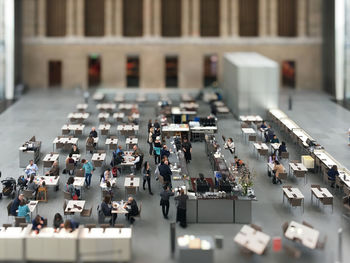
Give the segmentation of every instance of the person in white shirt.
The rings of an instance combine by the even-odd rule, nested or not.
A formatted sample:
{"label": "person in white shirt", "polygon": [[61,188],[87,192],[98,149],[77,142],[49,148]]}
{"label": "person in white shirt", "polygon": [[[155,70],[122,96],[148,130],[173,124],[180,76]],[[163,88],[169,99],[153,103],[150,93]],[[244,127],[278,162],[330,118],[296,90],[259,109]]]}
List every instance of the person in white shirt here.
{"label": "person in white shirt", "polygon": [[29,177],[33,174],[34,175],[38,174],[38,170],[39,170],[37,165],[35,164],[33,160],[30,160],[29,165],[26,167],[25,172],[28,177]]}
{"label": "person in white shirt", "polygon": [[137,165],[140,161],[140,157],[138,153],[139,152],[135,152],[135,157],[133,161],[132,160],[133,164],[131,167],[132,172],[134,175],[136,171],[136,167]]}
{"label": "person in white shirt", "polygon": [[225,143],[224,148],[229,150],[231,153],[232,154],[236,153],[235,152],[235,148],[234,143],[232,138],[229,138]]}

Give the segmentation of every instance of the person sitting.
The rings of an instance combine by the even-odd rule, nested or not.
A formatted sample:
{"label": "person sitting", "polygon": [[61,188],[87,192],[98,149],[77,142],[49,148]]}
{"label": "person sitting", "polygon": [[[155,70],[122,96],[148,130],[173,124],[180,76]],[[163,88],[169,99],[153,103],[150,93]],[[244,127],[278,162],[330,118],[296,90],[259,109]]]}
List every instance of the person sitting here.
{"label": "person sitting", "polygon": [[219,178],[219,191],[223,191],[228,193],[232,191],[232,187],[228,179],[227,178],[226,174],[223,174],[221,178],[220,180]]}
{"label": "person sitting", "polygon": [[132,161],[133,165],[131,167],[132,173],[135,174],[136,172],[136,170],[139,165],[141,161],[141,157],[139,156],[138,152],[135,152],[134,160]]}
{"label": "person sitting", "polygon": [[73,200],[77,200],[78,199],[80,195],[80,191],[76,189],[75,190],[74,183],[74,177],[69,177],[67,181],[66,187],[66,191],[70,193],[71,197]]}
{"label": "person sitting", "polygon": [[72,232],[79,227],[79,223],[73,220],[66,220],[64,223],[64,229],[68,232]]}
{"label": "person sitting", "polygon": [[279,159],[278,158],[276,154],[275,153],[275,152],[271,154],[268,159],[268,163],[274,164],[275,161]]}
{"label": "person sitting", "polygon": [[59,166],[58,161],[54,161],[54,162],[50,170],[48,172],[47,171],[45,175],[50,176],[59,176]]}
{"label": "person sitting", "polygon": [[286,144],[283,140],[281,144],[279,147],[278,152],[278,156],[280,157],[282,153],[283,152],[287,152]]}
{"label": "person sitting", "polygon": [[271,127],[272,126],[268,125],[266,130],[265,131],[264,135],[266,142],[270,142],[273,138],[274,136],[274,132]]}
{"label": "person sitting", "polygon": [[110,181],[112,179],[111,170],[112,169],[108,168],[104,171],[102,178],[101,178],[103,181],[104,182]]}
{"label": "person sitting", "polygon": [[274,166],[273,170],[274,174],[273,182],[274,184],[277,183],[275,184],[279,183],[282,184],[282,182],[280,178],[279,177],[280,173],[284,173],[285,171],[283,165],[280,164],[279,161],[276,160],[274,163],[275,163]]}
{"label": "person sitting", "polygon": [[236,156],[234,158],[235,168],[237,169],[241,167],[244,163],[243,161]]}
{"label": "person sitting", "polygon": [[44,218],[39,215],[37,215],[32,221],[32,231],[34,231],[38,234],[40,230],[44,227]]}
{"label": "person sitting", "polygon": [[[74,166],[76,166],[76,162],[75,161],[72,157],[73,155],[72,156],[71,152],[66,160],[66,165],[69,164],[74,164]],[[72,170],[68,170],[68,174],[71,175],[73,175],[74,174],[74,170],[70,171]]]}
{"label": "person sitting", "polygon": [[334,188],[335,183],[337,175],[338,177],[339,175],[339,173],[336,165],[333,165],[331,169],[329,170],[327,174],[328,176],[328,180],[331,181],[331,187]]}
{"label": "person sitting", "polygon": [[[89,135],[86,141],[86,146],[89,147],[93,147],[94,150],[96,146],[96,144],[94,138],[92,135]],[[91,155],[93,152],[93,150],[90,150]]]}
{"label": "person sitting", "polygon": [[89,136],[92,136],[93,138],[97,138],[98,136],[97,132],[95,127],[92,127],[91,132],[90,130]]}
{"label": "person sitting", "polygon": [[137,152],[138,156],[143,156],[143,153],[142,152],[137,145],[134,145],[133,147],[133,151],[132,155],[135,156]]}
{"label": "person sitting", "polygon": [[[115,157],[113,155],[113,158],[111,162],[111,166],[114,167],[120,165],[123,161],[124,163],[124,159],[122,155],[122,154],[121,150]],[[121,170],[119,167],[119,172],[121,172]]]}
{"label": "person sitting", "polygon": [[22,199],[18,208],[18,212],[17,216],[20,217],[25,217],[27,223],[30,223],[30,210],[28,206],[24,200],[25,199]]}
{"label": "person sitting", "polygon": [[119,151],[123,157],[124,153],[124,152],[121,145],[119,145],[116,151],[116,155],[118,155]]}
{"label": "person sitting", "polygon": [[104,198],[103,202],[101,204],[101,208],[103,215],[107,217],[111,217],[111,220],[109,222],[111,226],[114,226],[115,222],[117,218],[117,213],[112,213],[112,207],[111,200],[111,196],[107,195]]}
{"label": "person sitting", "polygon": [[30,160],[28,165],[25,170],[25,172],[27,176],[28,177],[29,177],[33,174],[34,175],[38,174],[38,170],[39,170],[37,165],[35,164],[33,160]]}
{"label": "person sitting", "polygon": [[57,230],[64,227],[62,215],[60,213],[56,213],[53,220],[53,226],[55,230],[56,233],[57,231]]}
{"label": "person sitting", "polygon": [[24,201],[24,196],[23,194],[19,194],[17,198],[15,198],[11,206],[10,210],[10,214],[14,216],[17,216],[17,211],[20,204],[23,199]]}
{"label": "person sitting", "polygon": [[232,155],[235,151],[235,148],[234,143],[232,138],[229,138],[225,143],[224,148],[229,150]]}
{"label": "person sitting", "polygon": [[208,192],[209,190],[209,185],[207,181],[205,179],[203,174],[201,173],[199,173],[199,178],[196,179],[196,188],[197,192]]}
{"label": "person sitting", "polygon": [[164,144],[161,150],[160,155],[160,157],[162,160],[165,155],[167,158],[170,156],[170,152],[167,147],[168,146]]}
{"label": "person sitting", "polygon": [[35,179],[34,175],[32,174],[30,177],[29,181],[27,185],[27,190],[31,191],[33,192],[33,196],[35,197],[38,189],[39,187],[40,186],[36,183],[34,179]]}
{"label": "person sitting", "polygon": [[128,221],[129,219],[130,224],[133,224],[134,220],[135,222],[134,216],[137,216],[139,214],[139,210],[136,202],[134,198],[133,197],[129,197],[127,202],[125,203],[124,208],[125,209],[128,211],[128,214],[126,214]]}
{"label": "person sitting", "polygon": [[76,144],[73,144],[72,148],[70,152],[70,154],[73,154],[71,155],[76,154],[80,154],[80,150],[78,148]]}
{"label": "person sitting", "polygon": [[267,126],[265,121],[263,121],[260,127],[260,129],[264,130],[267,129]]}
{"label": "person sitting", "polygon": [[279,140],[275,134],[272,139],[271,138],[270,143],[279,143]]}

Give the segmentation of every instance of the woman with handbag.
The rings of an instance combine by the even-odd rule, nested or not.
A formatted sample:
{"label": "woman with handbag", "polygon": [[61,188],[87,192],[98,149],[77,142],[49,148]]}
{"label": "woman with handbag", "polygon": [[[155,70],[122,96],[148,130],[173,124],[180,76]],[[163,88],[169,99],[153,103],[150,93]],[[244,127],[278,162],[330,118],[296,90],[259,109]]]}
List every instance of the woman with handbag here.
{"label": "woman with handbag", "polygon": [[158,164],[160,161],[161,146],[162,146],[160,141],[160,137],[158,136],[154,142],[154,147],[153,145],[154,152],[154,156],[155,164]]}
{"label": "woman with handbag", "polygon": [[70,193],[73,200],[77,200],[79,199],[80,191],[79,191],[76,189],[75,188],[73,184],[74,184],[74,177],[69,177],[67,181],[66,187],[66,191]]}

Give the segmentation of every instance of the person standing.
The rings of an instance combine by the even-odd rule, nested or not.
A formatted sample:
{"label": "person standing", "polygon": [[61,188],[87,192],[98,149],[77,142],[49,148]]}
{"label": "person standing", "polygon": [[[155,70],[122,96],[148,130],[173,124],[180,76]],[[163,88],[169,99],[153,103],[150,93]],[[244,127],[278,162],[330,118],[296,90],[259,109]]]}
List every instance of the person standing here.
{"label": "person standing", "polygon": [[154,142],[154,147],[153,145],[154,152],[154,156],[155,164],[158,164],[160,161],[161,146],[162,146],[160,141],[160,137],[158,136]]}
{"label": "person standing", "polygon": [[150,195],[154,195],[153,194],[151,190],[151,172],[150,165],[148,161],[147,160],[144,164],[143,171],[142,169],[143,179],[143,190],[145,190],[145,188],[146,182],[147,182],[149,193]]}
{"label": "person standing", "polygon": [[154,129],[152,126],[149,130],[148,138],[149,150],[149,154],[152,155],[153,151],[153,139]]}
{"label": "person standing", "polygon": [[163,191],[160,194],[161,198],[160,202],[160,206],[162,206],[162,210],[163,216],[165,219],[168,219],[168,214],[170,205],[169,200],[170,196],[174,196],[174,191],[170,191],[169,186],[167,186],[167,185],[163,187]]}
{"label": "person standing", "polygon": [[148,132],[150,132],[150,130],[153,126],[152,119],[149,119],[148,124]]}
{"label": "person standing", "polygon": [[176,222],[180,222],[180,226],[184,228],[188,227],[187,226],[186,215],[187,204],[188,196],[184,193],[184,189],[181,189],[179,195],[175,197],[175,199],[177,202],[177,211]]}
{"label": "person standing", "polygon": [[189,142],[187,138],[184,138],[182,145],[182,148],[184,152],[185,158],[187,163],[190,163],[191,159],[192,147],[191,143]]}
{"label": "person standing", "polygon": [[84,169],[85,173],[85,182],[87,189],[89,189],[91,184],[91,179],[94,167],[93,167],[92,163],[84,159],[82,161],[83,166],[82,169]]}
{"label": "person standing", "polygon": [[172,184],[171,179],[172,172],[169,166],[169,163],[167,159],[163,159],[165,160],[158,166],[159,175],[163,177],[164,185],[166,185],[170,187],[170,189],[172,188]]}

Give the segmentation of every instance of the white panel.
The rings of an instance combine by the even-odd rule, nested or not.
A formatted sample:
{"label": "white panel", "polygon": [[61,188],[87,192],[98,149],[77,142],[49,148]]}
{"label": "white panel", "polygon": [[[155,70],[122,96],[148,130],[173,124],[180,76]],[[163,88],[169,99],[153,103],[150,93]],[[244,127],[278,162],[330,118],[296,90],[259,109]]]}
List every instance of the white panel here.
{"label": "white panel", "polygon": [[4,9],[5,31],[5,98],[11,100],[14,96],[14,0],[8,0],[4,2]]}

